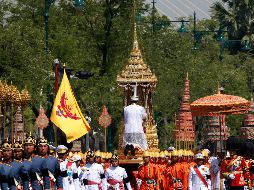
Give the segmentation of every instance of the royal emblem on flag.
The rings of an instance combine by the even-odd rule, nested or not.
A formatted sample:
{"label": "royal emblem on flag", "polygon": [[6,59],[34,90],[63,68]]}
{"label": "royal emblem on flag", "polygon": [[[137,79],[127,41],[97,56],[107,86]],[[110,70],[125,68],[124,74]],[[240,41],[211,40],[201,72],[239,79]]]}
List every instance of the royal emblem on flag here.
{"label": "royal emblem on flag", "polygon": [[60,102],[60,103],[57,107],[56,114],[61,117],[68,118],[76,120],[82,119],[76,115],[78,114],[72,113],[73,109],[73,105],[68,105],[67,102],[68,98],[66,97],[65,92],[64,92],[61,97]]}

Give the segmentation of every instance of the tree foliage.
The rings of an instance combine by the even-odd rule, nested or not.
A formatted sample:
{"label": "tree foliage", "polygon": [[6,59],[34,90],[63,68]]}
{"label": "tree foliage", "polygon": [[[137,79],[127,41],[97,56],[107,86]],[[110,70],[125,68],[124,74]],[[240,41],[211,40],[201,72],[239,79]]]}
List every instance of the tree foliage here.
{"label": "tree foliage", "polygon": [[[92,117],[92,128],[96,131],[103,131],[97,122],[103,104],[107,105],[113,120],[111,131],[113,146],[117,147],[118,137],[117,129],[121,126],[123,105],[122,93],[116,82],[116,76],[124,67],[127,62],[132,45],[133,19],[133,4],[128,1],[109,0],[103,1],[87,0],[84,9],[78,10],[68,1],[61,0],[51,6],[49,12],[49,52],[46,57],[44,39],[44,2],[37,0],[17,0],[15,4],[9,4],[5,1],[0,1],[0,18],[1,22],[0,33],[0,79],[15,83],[21,89],[27,86],[32,97],[31,106],[26,112],[28,130],[32,128],[35,116],[31,110],[38,109],[40,104],[47,108],[49,95],[54,93],[53,68],[53,59],[58,58],[62,64],[66,63],[68,68],[73,68],[72,74],[78,71],[88,71],[94,73],[94,76],[86,80],[80,80],[70,79],[74,92],[82,111]],[[139,40],[144,59],[158,78],[158,84],[154,93],[154,109],[161,146],[165,148],[170,143],[173,119],[174,114],[178,112],[184,87],[184,78],[188,71],[191,89],[191,101],[204,96],[216,93],[218,82],[225,87],[227,93],[242,96],[248,98],[253,89],[253,72],[251,55],[246,54],[230,55],[225,54],[225,60],[219,61],[220,44],[216,41],[213,33],[204,35],[197,51],[193,50],[193,26],[191,21],[188,27],[188,32],[181,34],[176,31],[177,27],[173,24],[156,27],[153,33],[152,28],[152,23],[168,19],[155,13],[155,20],[153,20],[151,8],[139,0],[137,8],[146,14],[138,27]],[[215,20],[205,20],[198,23],[198,29],[216,28],[218,24]],[[230,118],[230,127],[239,129],[240,119]],[[240,26],[236,30],[242,30]]]}

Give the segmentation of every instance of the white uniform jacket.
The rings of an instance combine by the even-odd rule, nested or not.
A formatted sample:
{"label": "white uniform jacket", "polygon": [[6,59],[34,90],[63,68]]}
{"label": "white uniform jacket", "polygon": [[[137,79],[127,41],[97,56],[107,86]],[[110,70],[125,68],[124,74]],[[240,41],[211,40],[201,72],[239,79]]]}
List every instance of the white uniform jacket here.
{"label": "white uniform jacket", "polygon": [[83,174],[81,179],[82,181],[85,179],[87,184],[85,184],[86,190],[100,190],[98,189],[107,190],[106,183],[104,175],[104,170],[101,164],[94,163],[92,164],[88,163],[82,168]]}
{"label": "white uniform jacket", "polygon": [[[106,179],[108,183],[108,188],[112,187],[116,190],[121,190],[120,187],[121,185],[124,189],[124,179],[128,179],[128,176],[125,169],[119,166],[115,167],[112,166],[106,170],[105,175]],[[129,180],[126,184],[127,190],[132,190]]]}
{"label": "white uniform jacket", "polygon": [[77,174],[77,167],[75,163],[72,163],[69,167],[69,164],[67,167],[68,162],[67,160],[60,162],[60,168],[61,172],[67,172],[67,176],[66,177],[62,177],[63,183],[63,190],[78,190],[80,189],[79,185],[79,181],[77,177],[77,179],[73,179],[73,175]]}
{"label": "white uniform jacket", "polygon": [[209,168],[204,165],[200,165],[202,166],[198,166],[198,169],[206,181],[208,185],[208,189],[206,186],[202,181],[195,171],[193,167],[190,168],[190,170],[188,182],[188,189],[191,190],[211,190],[211,183],[210,179],[207,179],[207,176],[210,176],[210,173]]}

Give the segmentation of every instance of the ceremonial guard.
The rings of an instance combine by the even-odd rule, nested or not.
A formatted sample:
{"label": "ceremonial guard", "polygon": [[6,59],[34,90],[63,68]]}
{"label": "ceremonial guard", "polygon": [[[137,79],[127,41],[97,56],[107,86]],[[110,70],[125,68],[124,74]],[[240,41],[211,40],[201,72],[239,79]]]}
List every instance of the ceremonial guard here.
{"label": "ceremonial guard", "polygon": [[246,184],[245,180],[247,176],[247,166],[245,160],[242,156],[238,156],[236,153],[236,150],[230,150],[230,153],[231,157],[228,161],[226,168],[222,168],[222,174],[228,183],[228,187],[230,190],[234,189],[235,190],[243,190]]}
{"label": "ceremonial guard", "polygon": [[158,171],[155,166],[154,164],[150,163],[150,157],[149,152],[145,151],[144,150],[143,157],[143,165],[139,166],[138,171],[138,179],[142,180],[142,182],[140,186],[140,190],[154,190],[155,188],[158,189],[157,185],[158,175]]}
{"label": "ceremonial guard", "polygon": [[128,190],[132,190],[130,183],[130,181],[125,169],[119,166],[119,163],[118,156],[115,154],[114,153],[111,159],[111,164],[112,166],[106,170],[105,176],[108,184],[109,184],[108,190],[114,189],[115,190],[124,190],[124,184],[126,185],[127,189]]}
{"label": "ceremonial guard", "polygon": [[97,164],[101,164],[101,153],[98,149],[95,153],[95,161]]}
{"label": "ceremonial guard", "polygon": [[63,190],[77,190],[80,188],[78,184],[78,173],[76,165],[74,162],[67,159],[67,155],[68,149],[67,147],[63,145],[59,145],[57,148],[58,158],[59,158],[61,174],[62,178],[63,186]]}
{"label": "ceremonial guard", "polygon": [[183,167],[181,163],[182,150],[174,150],[172,151],[172,155],[171,170],[170,168],[171,175],[173,179],[173,189],[178,189],[176,190],[182,189],[184,188],[183,183]]}
{"label": "ceremonial guard", "polygon": [[18,141],[16,141],[13,145],[12,147],[13,151],[13,158],[12,167],[10,172],[11,182],[15,187],[15,189],[20,190],[22,189],[22,178],[21,174],[23,166],[22,160],[23,158],[23,146],[22,142]]}
{"label": "ceremonial guard", "polygon": [[39,140],[38,147],[38,155],[45,159],[42,165],[42,172],[44,188],[46,190],[53,189],[57,188],[58,190],[63,189],[62,179],[60,169],[60,165],[58,161],[55,157],[49,155],[50,151],[47,140],[43,137]]}
{"label": "ceremonial guard", "polygon": [[56,147],[54,147],[54,146],[50,144],[49,147],[49,155],[53,157],[56,157]]}
{"label": "ceremonial guard", "polygon": [[225,157],[222,161],[220,165],[220,174],[222,179],[221,180],[220,189],[224,189],[228,190],[229,188],[229,182],[230,180],[228,178],[226,172],[227,174],[227,167],[230,162],[231,158],[229,151],[227,151]]}
{"label": "ceremonial guard", "polygon": [[7,140],[3,142],[2,146],[3,158],[2,163],[0,169],[1,188],[1,190],[14,190],[16,189],[14,185],[8,182],[12,180],[10,180],[10,173],[12,166],[12,144]]}
{"label": "ceremonial guard", "polygon": [[157,166],[159,172],[158,173],[158,188],[161,190],[166,190],[166,187],[168,182],[166,180],[166,167],[167,169],[166,157],[164,152],[160,152],[159,159]]}
{"label": "ceremonial guard", "polygon": [[36,141],[34,137],[30,135],[32,134],[30,132],[30,134],[26,139],[24,143],[24,158],[22,164],[23,166],[21,172],[21,176],[23,184],[23,189],[26,190],[31,189],[31,178],[30,173],[31,171],[32,159],[35,155],[35,149]]}
{"label": "ceremonial guard", "polygon": [[[30,177],[31,183],[33,190],[39,190],[43,189],[44,184],[43,179],[43,173],[42,168],[45,163],[45,159],[41,156],[39,155],[35,155],[31,157],[32,161],[30,172]],[[47,145],[47,141],[43,138],[40,138],[37,145],[37,152],[39,152],[39,147],[45,145]]]}
{"label": "ceremonial guard", "polygon": [[83,174],[82,169],[83,164],[82,163],[82,159],[80,154],[76,153],[73,155],[73,161],[75,162],[77,169],[78,178],[77,179],[77,184],[79,187],[79,189],[82,189],[81,183],[81,179]]}
{"label": "ceremonial guard", "polygon": [[204,156],[200,153],[199,153],[194,156],[196,163],[196,165],[195,166],[190,168],[189,176],[188,181],[188,189],[191,190],[211,190],[210,172],[208,168],[203,164],[204,162]]}
{"label": "ceremonial guard", "polygon": [[189,155],[187,150],[183,150],[182,157],[181,165],[182,169],[182,178],[183,190],[187,190],[188,188],[188,179],[190,168],[190,166],[188,162],[188,157]]}
{"label": "ceremonial guard", "polygon": [[107,189],[106,184],[104,171],[102,165],[98,164],[94,162],[94,154],[92,151],[88,151],[87,154],[87,163],[84,167],[83,170],[82,181],[87,190],[105,190]]}

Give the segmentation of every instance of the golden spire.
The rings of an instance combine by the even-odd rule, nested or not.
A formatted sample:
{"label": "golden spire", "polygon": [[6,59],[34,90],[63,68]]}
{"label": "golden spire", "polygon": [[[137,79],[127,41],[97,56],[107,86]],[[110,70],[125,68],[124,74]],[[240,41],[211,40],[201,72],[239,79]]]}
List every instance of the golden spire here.
{"label": "golden spire", "polygon": [[117,81],[119,85],[131,83],[150,83],[150,85],[155,86],[157,82],[157,77],[152,72],[148,66],[148,65],[144,63],[140,49],[139,50],[137,31],[137,26],[135,20],[135,0],[134,3],[134,9],[133,14],[134,12],[133,23],[133,48],[131,51],[129,59],[127,64],[120,74],[117,77]]}
{"label": "golden spire", "polygon": [[138,50],[139,49],[138,45],[137,32],[137,27],[135,21],[134,23],[134,37],[133,46],[133,50]]}

